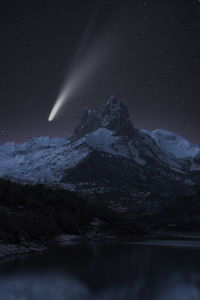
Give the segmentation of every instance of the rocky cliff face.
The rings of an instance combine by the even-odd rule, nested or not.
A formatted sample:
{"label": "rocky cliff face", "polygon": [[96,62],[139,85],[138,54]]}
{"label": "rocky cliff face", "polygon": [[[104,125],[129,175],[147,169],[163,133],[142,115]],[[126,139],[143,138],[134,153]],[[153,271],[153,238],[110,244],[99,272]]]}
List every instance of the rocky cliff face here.
{"label": "rocky cliff face", "polygon": [[126,136],[133,137],[134,134],[136,134],[136,130],[133,125],[131,119],[129,115],[127,106],[122,102],[118,100],[115,96],[111,96],[106,103],[102,106],[98,112],[91,110],[87,109],[89,108],[84,107],[82,111],[77,125],[74,131],[73,138],[78,138],[82,137],[87,134],[95,131],[100,128],[105,128],[109,130],[114,131],[116,135]]}

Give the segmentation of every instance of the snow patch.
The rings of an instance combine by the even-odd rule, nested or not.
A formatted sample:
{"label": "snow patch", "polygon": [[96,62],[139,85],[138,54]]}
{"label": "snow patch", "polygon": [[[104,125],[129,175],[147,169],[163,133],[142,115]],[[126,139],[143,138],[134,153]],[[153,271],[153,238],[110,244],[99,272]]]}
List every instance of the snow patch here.
{"label": "snow patch", "polygon": [[150,134],[162,151],[166,153],[173,154],[175,157],[180,158],[193,157],[200,151],[200,147],[192,144],[183,138],[172,132],[167,131],[162,129],[158,129],[156,130],[155,130],[151,133]]}

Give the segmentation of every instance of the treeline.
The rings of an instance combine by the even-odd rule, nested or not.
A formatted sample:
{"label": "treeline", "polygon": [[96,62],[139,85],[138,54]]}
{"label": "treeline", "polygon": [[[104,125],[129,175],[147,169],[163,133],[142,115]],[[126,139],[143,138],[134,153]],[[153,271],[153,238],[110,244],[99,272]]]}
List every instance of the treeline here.
{"label": "treeline", "polygon": [[56,190],[48,188],[43,185],[37,185],[33,186],[29,185],[22,185],[5,180],[0,180],[0,241],[7,242],[19,242],[25,240],[38,240],[45,237],[54,236],[61,233],[67,233],[74,234],[78,233],[94,219],[103,216],[107,209],[105,205],[99,202],[93,202],[80,198],[79,196],[72,192],[61,189],[56,189]]}

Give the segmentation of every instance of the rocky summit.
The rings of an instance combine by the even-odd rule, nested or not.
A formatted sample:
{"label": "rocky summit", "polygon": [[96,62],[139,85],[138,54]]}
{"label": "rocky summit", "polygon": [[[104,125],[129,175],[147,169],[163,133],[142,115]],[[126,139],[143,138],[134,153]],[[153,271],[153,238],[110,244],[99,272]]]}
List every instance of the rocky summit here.
{"label": "rocky summit", "polygon": [[122,102],[118,100],[115,96],[111,96],[108,100],[105,105],[100,108],[99,112],[93,111],[95,110],[90,110],[86,107],[83,108],[79,121],[74,131],[74,137],[80,137],[97,130],[100,128],[105,128],[109,130],[114,131],[116,135],[128,136],[132,137],[136,132],[129,115],[127,106]]}

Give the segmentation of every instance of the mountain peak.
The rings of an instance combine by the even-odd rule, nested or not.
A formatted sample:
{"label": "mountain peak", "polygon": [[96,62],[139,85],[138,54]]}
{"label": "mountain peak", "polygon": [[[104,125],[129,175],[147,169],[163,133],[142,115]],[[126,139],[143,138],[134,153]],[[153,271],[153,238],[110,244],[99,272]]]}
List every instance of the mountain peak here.
{"label": "mountain peak", "polygon": [[94,131],[100,128],[105,128],[109,130],[114,131],[116,135],[122,135],[133,136],[136,132],[128,112],[128,109],[124,102],[120,101],[114,96],[109,97],[106,103],[102,105],[99,111],[90,110],[85,107],[83,108],[77,125],[74,131],[74,136],[78,138]]}
{"label": "mountain peak", "polygon": [[98,119],[96,111],[92,110],[90,110],[86,107],[83,107],[81,113],[76,127],[73,135],[78,138],[94,131],[98,129],[99,127]]}
{"label": "mountain peak", "polygon": [[113,95],[109,97],[105,104],[101,106],[100,111],[100,113],[107,112],[107,113],[109,112],[120,111],[118,112],[123,113],[127,115],[128,115],[128,109],[125,103],[119,100],[116,96]]}
{"label": "mountain peak", "polygon": [[120,106],[121,102],[115,95],[110,96],[107,100],[107,102],[102,106],[114,106],[112,107],[117,106],[115,107],[119,106]]}

